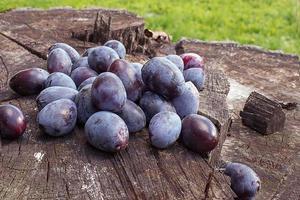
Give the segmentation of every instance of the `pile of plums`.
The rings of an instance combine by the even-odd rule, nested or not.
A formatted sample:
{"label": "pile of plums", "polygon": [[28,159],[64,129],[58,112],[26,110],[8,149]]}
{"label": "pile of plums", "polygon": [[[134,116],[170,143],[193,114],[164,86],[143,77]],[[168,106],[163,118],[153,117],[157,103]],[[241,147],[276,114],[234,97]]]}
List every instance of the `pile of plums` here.
{"label": "pile of plums", "polygon": [[[21,95],[31,95],[38,94],[36,100],[39,111],[37,115],[37,122],[44,133],[53,136],[61,136],[71,133],[77,124],[84,126],[84,130],[87,141],[96,148],[107,152],[115,152],[125,149],[129,142],[129,133],[137,132],[148,126],[149,138],[152,145],[157,148],[162,149],[168,148],[180,138],[186,147],[198,153],[207,153],[213,150],[218,144],[218,133],[214,124],[207,118],[197,114],[199,107],[199,92],[203,91],[205,79],[203,57],[193,53],[187,53],[180,55],[170,55],[163,57],[153,57],[144,64],[125,61],[126,50],[123,44],[116,40],[110,40],[102,46],[87,49],[82,56],[72,47],[64,43],[57,43],[49,48],[47,63],[47,71],[39,68],[33,68],[20,71],[10,79],[9,84],[12,90]],[[2,105],[0,109],[0,119],[1,135],[8,137],[17,137],[24,132],[26,125],[22,112],[17,108],[11,105]]]}

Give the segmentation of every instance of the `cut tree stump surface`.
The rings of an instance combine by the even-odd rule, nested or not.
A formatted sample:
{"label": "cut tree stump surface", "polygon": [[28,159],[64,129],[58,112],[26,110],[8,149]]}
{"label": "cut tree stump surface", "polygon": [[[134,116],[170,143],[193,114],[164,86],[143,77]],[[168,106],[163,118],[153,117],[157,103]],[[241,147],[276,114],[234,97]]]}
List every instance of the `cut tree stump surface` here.
{"label": "cut tree stump surface", "polygon": [[[184,39],[176,44],[177,53],[190,52],[194,52],[204,56],[205,62],[210,65],[212,64],[219,66],[218,69],[223,70],[229,78],[230,85],[230,89],[227,100],[228,104],[233,120],[230,131],[230,136],[226,138],[222,151],[221,158],[226,161],[233,161],[245,163],[252,167],[262,179],[262,188],[257,199],[267,199],[296,200],[300,199],[300,111],[299,102],[300,96],[300,62],[298,56],[268,51],[252,46],[243,46],[236,43],[228,42],[206,42],[195,40],[188,40]],[[284,130],[270,135],[264,136],[242,125],[239,113],[243,108],[246,100],[252,91],[256,91],[270,98],[285,102],[295,102],[299,105],[292,110],[285,110],[286,120]]]}
{"label": "cut tree stump surface", "polygon": [[[57,138],[49,137],[41,132],[36,122],[37,107],[35,101],[36,96],[20,97],[8,89],[8,79],[19,70],[34,67],[46,68],[46,60],[48,48],[56,42],[65,42],[74,47],[81,53],[88,47],[96,46],[95,43],[81,41],[70,36],[82,28],[93,28],[97,13],[112,16],[113,20],[132,19],[136,16],[124,11],[106,10],[102,9],[84,10],[57,9],[48,11],[34,10],[12,11],[0,14],[0,103],[13,103],[22,109],[28,122],[28,126],[23,136],[17,140],[9,141],[0,139],[0,199],[206,199],[233,199],[235,195],[230,188],[227,178],[214,169],[220,159],[221,146],[225,140],[230,122],[226,99],[229,89],[229,84],[224,74],[213,65],[207,66],[207,81],[205,89],[201,94],[201,113],[211,118],[219,129],[220,141],[219,145],[210,155],[208,160],[186,149],[180,143],[176,143],[173,147],[163,151],[152,148],[149,143],[148,134],[146,129],[138,133],[131,134],[129,146],[126,150],[116,154],[103,153],[87,144],[82,127],[78,127],[68,136]],[[149,58],[140,54],[127,55],[127,60],[144,62]],[[113,16],[123,16],[116,19]],[[135,17],[140,22],[141,18]],[[174,48],[168,48],[174,52]]]}

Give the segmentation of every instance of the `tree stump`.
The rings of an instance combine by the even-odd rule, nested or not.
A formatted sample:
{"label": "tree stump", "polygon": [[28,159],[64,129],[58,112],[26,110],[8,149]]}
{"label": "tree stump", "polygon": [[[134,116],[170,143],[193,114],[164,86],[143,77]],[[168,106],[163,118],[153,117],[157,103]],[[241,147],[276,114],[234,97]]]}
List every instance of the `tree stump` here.
{"label": "tree stump", "polygon": [[[278,199],[282,200],[291,199],[299,199],[300,195],[300,164],[299,160],[300,142],[300,109],[299,105],[300,93],[300,63],[298,55],[291,55],[280,52],[269,51],[255,46],[242,45],[232,42],[207,42],[196,40],[191,40],[183,39],[176,44],[177,53],[190,52],[198,53],[203,56],[207,65],[215,65],[220,70],[224,71],[228,77],[230,84],[230,89],[227,99],[229,110],[233,120],[229,134],[222,149],[221,158],[226,161],[232,161],[245,163],[253,168],[258,174],[262,181],[262,188],[256,199]],[[290,110],[284,110],[286,117],[285,127],[282,131],[269,135],[265,136],[258,134],[241,123],[239,112],[243,109],[245,102],[249,95],[254,90],[272,99],[276,99],[283,102],[293,102],[294,109]]]}
{"label": "tree stump", "polygon": [[[177,142],[172,148],[163,151],[152,148],[149,142],[147,129],[137,133],[130,135],[130,144],[126,150],[116,154],[108,154],[95,149],[88,145],[83,133],[83,127],[78,127],[69,135],[59,138],[52,138],[42,133],[39,129],[35,120],[38,109],[35,102],[35,96],[21,97],[8,90],[8,79],[19,70],[32,67],[46,68],[46,62],[47,52],[50,45],[57,42],[65,42],[76,48],[81,53],[87,48],[98,45],[89,41],[84,41],[73,38],[81,30],[93,30],[97,16],[101,15],[111,16],[120,15],[120,20],[133,14],[112,10],[98,9],[86,10],[56,9],[54,10],[24,10],[12,11],[0,14],[0,103],[13,103],[22,109],[28,122],[28,127],[23,137],[13,141],[1,140],[0,145],[1,150],[0,177],[0,199],[231,199],[235,196],[225,178],[214,168],[219,161],[222,144],[226,137],[230,121],[226,101],[226,97],[229,90],[229,84],[224,74],[212,65],[207,67],[208,78],[205,90],[201,95],[201,113],[211,118],[219,130],[220,142],[218,147],[210,155],[208,160],[190,151]],[[127,55],[126,58],[132,61],[144,62],[149,58],[144,55],[135,53],[134,55]],[[130,47],[128,42],[127,49],[134,51],[135,47]],[[138,24],[142,26],[140,18],[136,18]],[[173,49],[169,46],[167,52]]]}

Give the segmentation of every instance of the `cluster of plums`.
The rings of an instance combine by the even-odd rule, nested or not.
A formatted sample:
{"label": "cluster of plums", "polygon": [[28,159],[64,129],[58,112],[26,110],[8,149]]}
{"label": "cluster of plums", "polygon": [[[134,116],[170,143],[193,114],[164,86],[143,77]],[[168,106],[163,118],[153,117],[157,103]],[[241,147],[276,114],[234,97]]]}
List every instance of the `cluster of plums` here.
{"label": "cluster of plums", "polygon": [[[36,100],[38,109],[37,122],[42,130],[47,134],[53,136],[62,136],[72,132],[77,123],[84,126],[84,132],[89,143],[100,150],[108,152],[116,152],[124,149],[128,146],[129,134],[140,131],[148,125],[150,142],[155,147],[161,149],[167,148],[173,144],[180,138],[185,146],[198,153],[207,153],[213,150],[218,144],[218,133],[214,124],[207,118],[197,114],[199,107],[199,92],[203,90],[205,78],[204,71],[204,63],[202,57],[193,53],[187,53],[180,55],[170,55],[163,57],[154,57],[143,64],[137,63],[131,63],[124,59],[126,54],[125,46],[117,40],[110,40],[102,46],[87,49],[82,56],[72,47],[64,43],[57,43],[49,48],[47,63],[47,71],[39,68],[31,68],[19,72],[10,79],[9,84],[12,90],[21,95],[29,95],[38,94]],[[23,114],[17,107],[10,105],[1,105],[0,110],[0,132],[3,137],[15,138],[19,136],[25,131],[26,123]]]}

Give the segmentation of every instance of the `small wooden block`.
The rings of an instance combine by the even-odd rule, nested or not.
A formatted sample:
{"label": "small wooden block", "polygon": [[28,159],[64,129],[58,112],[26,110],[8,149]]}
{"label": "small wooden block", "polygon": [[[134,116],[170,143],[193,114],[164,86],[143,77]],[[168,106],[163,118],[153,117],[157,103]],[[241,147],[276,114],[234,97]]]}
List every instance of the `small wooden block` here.
{"label": "small wooden block", "polygon": [[279,131],[283,130],[285,121],[285,114],[282,109],[281,105],[278,102],[271,100],[264,96],[256,92],[252,92],[248,98],[245,104],[243,111],[239,112],[242,119],[242,123],[247,126],[262,134],[268,135],[273,133]]}

